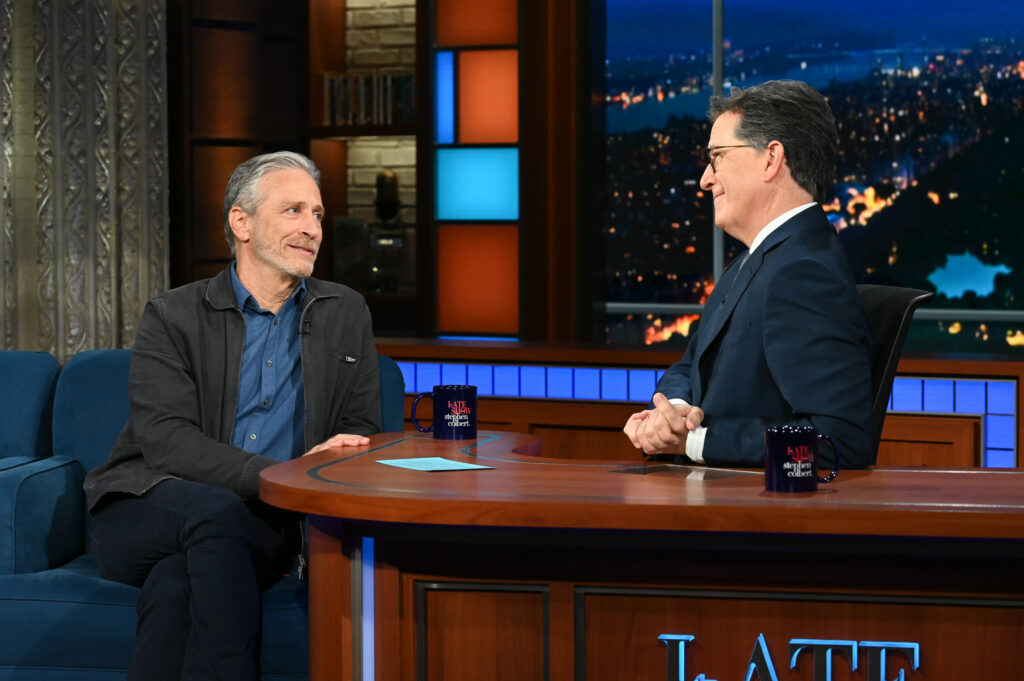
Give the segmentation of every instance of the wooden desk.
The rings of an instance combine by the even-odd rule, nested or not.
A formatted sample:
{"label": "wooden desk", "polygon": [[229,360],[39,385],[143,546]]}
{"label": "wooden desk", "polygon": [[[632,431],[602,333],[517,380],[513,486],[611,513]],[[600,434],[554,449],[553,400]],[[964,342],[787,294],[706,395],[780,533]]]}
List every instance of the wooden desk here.
{"label": "wooden desk", "polygon": [[[377,679],[425,680],[526,679],[691,679],[702,673],[720,681],[744,679],[751,661],[760,666],[754,677],[769,681],[768,664],[784,679],[825,679],[824,643],[817,673],[809,639],[836,641],[830,679],[891,679],[903,668],[907,679],[1015,678],[1024,623],[1024,472],[984,470],[903,470],[847,471],[817,494],[787,497],[765,494],[760,472],[677,467],[642,468],[635,462],[580,462],[539,458],[538,441],[527,435],[491,432],[470,443],[448,443],[411,433],[375,436],[369,447],[329,451],[264,470],[260,494],[269,503],[311,514],[311,679],[358,679],[371,664]],[[440,456],[494,466],[493,470],[434,473],[408,471],[378,464],[377,459]],[[910,645],[886,650],[887,670],[879,671],[880,648],[872,642],[918,644],[919,667],[914,670]],[[687,642],[658,640],[660,635],[693,636]],[[373,563],[362,563],[372,537]],[[791,670],[791,647],[803,648]],[[361,656],[365,644],[373,660]]]}

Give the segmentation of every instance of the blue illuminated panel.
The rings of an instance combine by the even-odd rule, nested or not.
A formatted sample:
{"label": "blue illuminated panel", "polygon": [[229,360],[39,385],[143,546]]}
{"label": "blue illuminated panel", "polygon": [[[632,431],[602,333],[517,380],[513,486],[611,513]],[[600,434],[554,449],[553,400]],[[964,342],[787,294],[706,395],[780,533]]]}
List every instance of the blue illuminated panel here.
{"label": "blue illuminated panel", "polygon": [[1013,451],[989,449],[985,451],[985,459],[982,467],[991,468],[1014,468],[1016,464],[1015,456]]}
{"label": "blue illuminated panel", "polygon": [[[547,397],[553,399],[571,399],[574,397],[573,390],[573,369],[568,367],[547,367]],[[582,371],[581,368],[575,371]]]}
{"label": "blue illuminated panel", "polygon": [[923,388],[921,379],[896,378],[893,383],[892,396],[892,409],[895,411],[903,411],[920,412],[922,408]]}
{"label": "blue illuminated panel", "polygon": [[442,384],[449,385],[464,385],[468,384],[467,379],[467,369],[466,365],[450,364],[443,364],[441,367],[441,378]]}
{"label": "blue illuminated panel", "polygon": [[577,368],[573,370],[573,395],[575,399],[590,400],[601,400],[601,370],[590,368]]}
{"label": "blue illuminated panel", "polygon": [[[438,383],[464,383],[477,386],[479,396],[539,399],[564,399],[648,403],[664,370],[495,364],[452,364],[397,362],[406,383],[407,393],[429,391]],[[942,378],[897,377],[894,382],[890,403],[892,411],[917,413],[978,415],[982,417],[984,438],[984,467],[1016,467],[1016,438],[1018,418],[1016,411],[1016,382],[1009,380],[966,380]]]}
{"label": "blue illuminated panel", "polygon": [[1015,443],[1015,420],[1013,416],[995,415],[985,415],[984,423],[985,427],[984,433],[985,439],[985,447],[994,449],[1004,449],[1013,450]]}
{"label": "blue illuminated panel", "polygon": [[1016,401],[1014,388],[1015,384],[1011,382],[1002,382],[990,381],[987,385],[987,412],[992,414],[1014,415]]}
{"label": "blue illuminated panel", "polygon": [[517,220],[519,216],[519,153],[517,148],[444,148],[436,150],[436,219],[441,220]]}
{"label": "blue illuminated panel", "polygon": [[623,369],[601,369],[601,379],[602,383],[601,390],[601,399],[613,401],[626,401],[629,399],[628,386],[628,371]]}
{"label": "blue illuminated panel", "polygon": [[519,367],[512,365],[497,365],[493,367],[494,385],[494,396],[520,397],[519,378]]}
{"label": "blue illuminated panel", "polygon": [[629,370],[629,401],[644,402],[648,402],[655,391],[656,385],[656,372],[653,370]]}
{"label": "blue illuminated panel", "polygon": [[397,365],[402,374],[407,393],[413,392],[417,392],[416,387],[416,364],[412,362],[396,362]]}
{"label": "blue illuminated panel", "polygon": [[494,394],[493,381],[493,366],[489,365],[468,365],[468,374],[467,385],[476,385],[478,389],[477,392],[478,396],[490,396]]}
{"label": "blue illuminated panel", "polygon": [[434,386],[441,384],[441,378],[440,365],[435,363],[418,363],[416,369],[416,380],[414,385],[416,386],[416,392],[428,392],[432,391]]}
{"label": "blue illuminated panel", "polygon": [[441,144],[450,144],[454,143],[455,125],[454,77],[454,61],[452,52],[437,52],[435,56],[435,93],[436,143]]}
{"label": "blue illuminated panel", "polygon": [[986,382],[971,380],[955,380],[955,413],[983,414],[986,410]]}
{"label": "blue illuminated panel", "polygon": [[932,379],[924,381],[924,403],[922,411],[933,413],[954,413],[954,381],[950,380]]}
{"label": "blue illuminated panel", "polygon": [[544,367],[536,366],[522,366],[520,369],[520,396],[526,398],[546,398],[546,373]]}

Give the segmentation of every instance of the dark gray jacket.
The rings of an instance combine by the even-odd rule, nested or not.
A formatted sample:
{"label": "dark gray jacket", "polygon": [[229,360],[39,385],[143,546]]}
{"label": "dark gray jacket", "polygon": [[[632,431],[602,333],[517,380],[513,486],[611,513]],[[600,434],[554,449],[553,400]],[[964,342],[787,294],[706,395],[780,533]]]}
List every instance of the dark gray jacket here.
{"label": "dark gray jacket", "polygon": [[[132,357],[130,387],[130,418],[106,462],[87,475],[84,487],[90,509],[109,492],[141,495],[163,479],[178,478],[221,486],[249,499],[258,495],[260,471],[278,461],[235,448],[230,444],[234,425],[245,331],[244,316],[237,306],[228,269],[216,276],[169,291],[149,300],[140,322]],[[346,286],[309,278],[300,321],[302,367],[306,410],[305,439],[306,450],[338,433],[369,435],[380,431],[380,400],[377,358],[369,311],[363,297]]]}

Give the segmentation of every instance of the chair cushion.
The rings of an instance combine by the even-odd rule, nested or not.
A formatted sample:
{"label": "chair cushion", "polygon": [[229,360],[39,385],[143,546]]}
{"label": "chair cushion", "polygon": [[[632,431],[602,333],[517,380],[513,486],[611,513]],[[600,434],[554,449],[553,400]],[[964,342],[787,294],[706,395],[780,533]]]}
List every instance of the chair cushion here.
{"label": "chair cushion", "polygon": [[[0,575],[0,610],[3,614],[3,634],[0,638],[0,680],[4,669],[18,666],[17,679],[32,679],[25,669],[46,670],[39,678],[54,678],[72,670],[95,673],[67,678],[108,678],[104,675],[115,671],[122,678],[129,664],[134,642],[138,589],[102,578],[90,555],[82,555],[61,568],[30,574]],[[308,627],[307,588],[289,575],[264,594],[264,636],[262,654],[263,679],[304,679],[308,673]]]}

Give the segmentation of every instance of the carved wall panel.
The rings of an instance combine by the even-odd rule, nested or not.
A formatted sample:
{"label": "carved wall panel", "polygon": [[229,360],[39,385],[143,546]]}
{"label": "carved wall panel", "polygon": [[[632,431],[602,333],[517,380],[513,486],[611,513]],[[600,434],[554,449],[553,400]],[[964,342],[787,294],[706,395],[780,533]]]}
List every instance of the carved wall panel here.
{"label": "carved wall panel", "polygon": [[0,325],[4,331],[0,335],[1,348],[13,347],[16,324],[14,316],[16,289],[16,261],[14,247],[14,222],[11,184],[14,146],[13,105],[13,56],[12,43],[13,21],[13,4],[4,0],[0,5],[0,156],[0,234]]}
{"label": "carved wall panel", "polygon": [[[3,252],[4,346],[51,351],[62,360],[84,349],[130,346],[144,301],[167,286],[168,191],[166,113],[166,4],[158,0],[0,0],[0,21],[14,22],[9,45],[0,41],[4,88],[0,108],[11,102],[12,117],[0,109],[4,150],[3,187],[14,186],[15,197],[3,196]],[[32,50],[32,88],[6,87],[11,71],[6,56],[30,45]],[[31,111],[31,135],[17,135],[7,119]],[[32,182],[17,183],[18,176],[32,176]]]}

